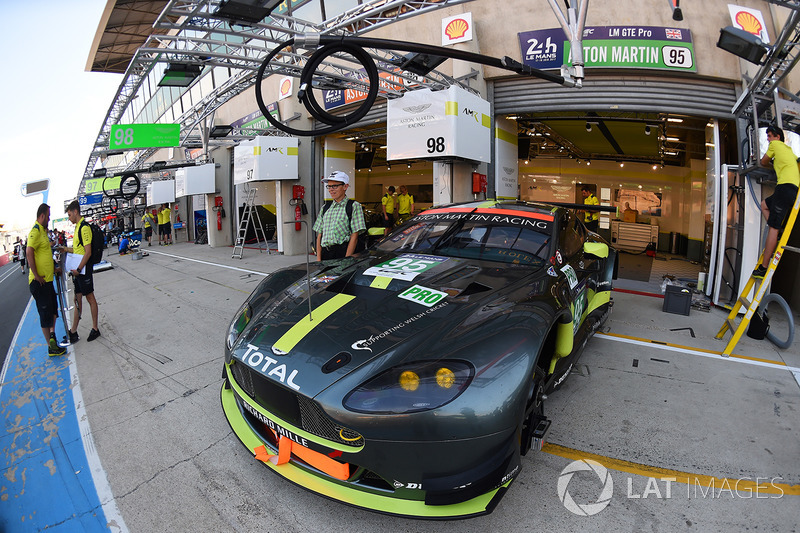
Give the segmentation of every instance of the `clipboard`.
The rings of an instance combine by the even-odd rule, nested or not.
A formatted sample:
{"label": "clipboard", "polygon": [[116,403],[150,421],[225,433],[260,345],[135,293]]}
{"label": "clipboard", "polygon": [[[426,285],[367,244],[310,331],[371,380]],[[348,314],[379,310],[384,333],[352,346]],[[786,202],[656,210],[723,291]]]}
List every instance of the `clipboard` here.
{"label": "clipboard", "polygon": [[[66,253],[65,268],[68,273],[73,270],[77,270],[80,263],[83,258],[83,255],[72,253]],[[85,265],[84,268],[79,271],[81,275],[85,274]]]}

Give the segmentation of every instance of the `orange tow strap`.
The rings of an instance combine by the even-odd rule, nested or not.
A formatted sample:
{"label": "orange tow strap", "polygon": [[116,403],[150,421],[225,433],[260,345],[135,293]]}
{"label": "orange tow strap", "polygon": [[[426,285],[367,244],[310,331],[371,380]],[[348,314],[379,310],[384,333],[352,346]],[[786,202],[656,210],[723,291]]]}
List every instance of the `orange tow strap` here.
{"label": "orange tow strap", "polygon": [[293,441],[287,437],[281,436],[279,442],[278,455],[274,455],[269,453],[264,445],[258,447],[254,449],[255,458],[260,461],[265,462],[270,462],[277,466],[288,463],[292,453],[300,459],[317,469],[337,479],[346,480],[350,477],[350,471],[349,464],[345,463],[341,463],[325,455],[305,447]]}

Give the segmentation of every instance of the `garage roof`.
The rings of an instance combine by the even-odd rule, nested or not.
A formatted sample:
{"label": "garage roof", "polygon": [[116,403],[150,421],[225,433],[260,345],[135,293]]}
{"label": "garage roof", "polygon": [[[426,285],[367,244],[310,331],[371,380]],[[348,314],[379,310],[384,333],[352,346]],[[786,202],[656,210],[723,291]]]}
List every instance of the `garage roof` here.
{"label": "garage roof", "polygon": [[128,67],[136,50],[143,45],[151,34],[163,33],[166,31],[154,29],[153,24],[168,2],[164,0],[108,0],[98,27],[86,65],[86,71],[101,72],[124,73]]}

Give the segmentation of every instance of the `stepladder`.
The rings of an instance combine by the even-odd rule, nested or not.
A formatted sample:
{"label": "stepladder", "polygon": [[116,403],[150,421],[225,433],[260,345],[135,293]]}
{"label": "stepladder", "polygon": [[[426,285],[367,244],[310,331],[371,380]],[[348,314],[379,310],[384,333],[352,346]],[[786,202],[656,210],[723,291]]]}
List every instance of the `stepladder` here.
{"label": "stepladder", "polygon": [[[796,197],[791,211],[780,235],[774,252],[771,257],[766,272],[762,278],[756,276],[752,273],[722,326],[716,336],[717,339],[722,339],[727,331],[731,331],[732,335],[722,353],[723,357],[729,357],[748,327],[754,315],[758,311],[761,301],[766,294],[781,259],[786,252],[800,253],[800,248],[788,246],[787,243],[797,218],[800,207],[800,192]],[[737,325],[736,320],[742,308],[746,310]],[[758,282],[758,287],[754,292],[752,301],[747,298]],[[763,251],[759,258],[758,265],[762,264],[764,257]]]}
{"label": "stepladder", "polygon": [[255,205],[255,200],[257,189],[251,187],[247,192],[245,203],[233,251],[232,258],[242,258],[248,230],[251,222],[253,223],[254,232],[260,254],[263,253],[261,246],[262,241],[266,244],[268,253],[271,253],[264,232],[261,218]]}

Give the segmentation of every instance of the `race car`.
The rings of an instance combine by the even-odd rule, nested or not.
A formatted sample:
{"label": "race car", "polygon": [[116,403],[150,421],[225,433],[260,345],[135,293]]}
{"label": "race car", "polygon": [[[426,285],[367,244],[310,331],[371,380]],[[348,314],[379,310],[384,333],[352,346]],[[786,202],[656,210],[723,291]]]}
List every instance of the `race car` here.
{"label": "race car", "polygon": [[491,513],[521,470],[521,459],[531,448],[540,449],[550,424],[543,411],[545,394],[562,385],[590,336],[605,321],[611,310],[610,294],[616,266],[616,252],[599,235],[589,232],[571,210],[549,205],[487,201],[434,208],[417,215],[373,247],[354,257],[282,269],[265,278],[233,317],[226,341],[221,400],[224,413],[235,434],[257,459],[279,475],[310,491],[368,510],[417,518],[459,518]]}

